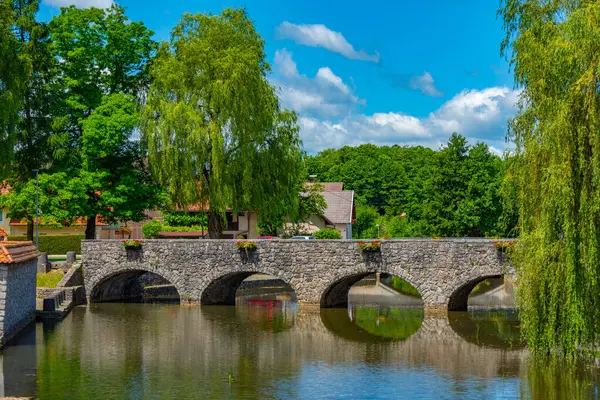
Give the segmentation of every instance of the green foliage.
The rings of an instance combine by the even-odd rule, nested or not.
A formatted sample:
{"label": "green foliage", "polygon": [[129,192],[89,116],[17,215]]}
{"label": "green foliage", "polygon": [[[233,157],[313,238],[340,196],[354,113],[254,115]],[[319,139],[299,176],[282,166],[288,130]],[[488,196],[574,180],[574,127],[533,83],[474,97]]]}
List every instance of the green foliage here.
{"label": "green foliage", "polygon": [[206,231],[206,226],[199,225],[183,226],[172,226],[164,224],[157,220],[152,220],[142,226],[142,231],[145,238],[157,238],[160,232],[201,232]]}
{"label": "green foliage", "polygon": [[207,216],[203,213],[198,212],[178,211],[168,211],[163,214],[164,224],[171,226],[207,226]]}
{"label": "green foliage", "polygon": [[419,309],[395,308],[381,309],[376,307],[362,306],[355,307],[355,322],[359,327],[372,334],[377,336],[391,339],[402,340],[407,339],[418,331],[422,323],[424,316],[423,310]]}
{"label": "green foliage", "polygon": [[324,196],[321,194],[324,188],[322,184],[307,184],[303,181],[297,183],[301,188],[300,193],[300,197],[297,210],[291,211],[287,216],[285,213],[285,208],[279,209],[275,215],[270,215],[263,212],[259,216],[257,227],[261,235],[270,236],[279,236],[283,238],[288,238],[292,236],[303,234],[301,223],[305,221],[312,216],[322,216],[327,206]]}
{"label": "green foliage", "polygon": [[[64,234],[60,235],[39,235],[39,251],[54,255],[63,255],[70,251],[73,251],[81,255],[81,241],[85,239],[85,235],[69,234]],[[9,236],[8,240],[19,241],[24,241],[28,240],[26,236]]]}
{"label": "green foliage", "polygon": [[417,297],[421,298],[421,295],[416,288],[409,283],[402,279],[398,277],[393,275],[391,278],[391,287],[400,293],[410,296]]}
{"label": "green foliage", "polygon": [[505,161],[489,151],[488,146],[482,143],[468,145],[464,137],[454,133],[445,147],[437,151],[419,147],[383,146],[365,145],[326,150],[308,159],[309,174],[316,174],[322,181],[343,181],[346,189],[355,190],[357,205],[357,223],[352,231],[355,238],[373,238],[377,236],[377,223],[381,235],[393,237],[430,236],[488,236],[507,233],[512,230],[515,222],[514,213],[509,217],[505,216],[500,198],[501,183],[505,173]]}
{"label": "green foliage", "polygon": [[128,249],[137,249],[141,248],[142,244],[143,243],[139,240],[124,240],[123,243],[123,248]]}
{"label": "green foliage", "polygon": [[162,230],[162,224],[160,221],[156,220],[152,220],[142,226],[142,231],[145,238],[157,238],[159,234]]}
{"label": "green foliage", "polygon": [[204,204],[209,205],[209,230],[211,236],[219,237],[226,207],[230,207],[234,212],[248,210],[271,216],[291,214],[298,209],[298,186],[302,173],[302,154],[296,115],[292,112],[281,110],[274,89],[266,78],[270,68],[265,59],[264,43],[245,11],[240,9],[226,9],[220,15],[200,14],[185,14],[179,24],[173,29],[170,42],[162,45],[152,67],[152,80],[144,113],[143,131],[148,145],[150,165],[160,182],[166,187],[177,205]]}
{"label": "green foliage", "polygon": [[58,284],[64,276],[64,272],[60,269],[56,270],[51,270],[50,272],[46,273],[37,274],[36,284],[37,288],[56,288]]}
{"label": "green foliage", "polygon": [[[79,198],[77,192],[72,191],[70,186],[64,182],[67,181],[67,175],[63,173],[58,173],[54,174],[40,174],[38,183],[39,187],[39,203],[41,223],[54,227],[67,226],[73,221],[73,215],[80,215],[78,205]],[[36,212],[36,186],[35,179],[30,179],[12,189],[8,194],[0,195],[0,207],[9,209],[8,217],[15,220],[25,220],[33,224]]]}
{"label": "green foliage", "polygon": [[510,137],[516,144],[516,155],[510,171],[520,206],[520,238],[511,257],[519,274],[518,303],[522,328],[530,350],[538,354],[559,354],[573,357],[581,348],[596,347],[600,342],[600,201],[600,93],[598,89],[598,67],[600,60],[600,4],[596,1],[580,1],[560,0],[549,2],[517,0],[503,0],[501,12],[507,35],[502,49],[510,56],[517,83],[522,89],[518,115],[510,122]]}
{"label": "green foliage", "polygon": [[70,167],[78,168],[78,155],[82,132],[82,124],[93,111],[102,104],[104,96],[117,93],[129,94],[135,97],[148,86],[148,63],[156,50],[156,43],[151,39],[153,32],[149,30],[141,23],[128,20],[122,6],[114,5],[108,9],[64,7],[59,15],[53,18],[49,24],[52,43],[53,56],[61,60],[57,67],[58,84],[61,88],[60,95],[61,106],[59,116],[55,125],[60,134],[54,136],[52,144],[56,147],[55,155]]}
{"label": "green foliage", "polygon": [[162,231],[169,232],[199,232],[206,231],[206,227],[204,225],[204,227],[200,225],[184,226],[175,226],[163,225],[162,227]]}
{"label": "green foliage", "polygon": [[337,230],[332,228],[324,228],[317,231],[314,235],[315,239],[322,239],[329,240],[342,239],[341,233]]}
{"label": "green foliage", "polygon": [[251,250],[255,250],[257,247],[256,243],[251,241],[247,241],[241,240],[239,241],[237,241],[236,244],[237,249],[242,250],[246,250],[244,251]]}

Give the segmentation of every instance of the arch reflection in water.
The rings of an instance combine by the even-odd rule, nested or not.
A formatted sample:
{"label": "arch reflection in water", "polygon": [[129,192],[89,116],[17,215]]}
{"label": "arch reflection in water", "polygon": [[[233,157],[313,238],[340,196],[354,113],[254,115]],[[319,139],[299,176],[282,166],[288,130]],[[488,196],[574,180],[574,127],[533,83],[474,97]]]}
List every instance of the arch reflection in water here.
{"label": "arch reflection in water", "polygon": [[399,306],[418,307],[423,307],[423,301],[420,293],[414,286],[405,280],[397,276],[385,273],[365,275],[351,284],[349,290],[344,294],[347,298],[347,304],[378,305],[395,307]]}
{"label": "arch reflection in water", "polygon": [[387,339],[404,340],[408,338],[417,332],[421,326],[424,317],[424,313],[423,309],[415,308],[397,307],[356,306],[350,305],[348,312],[350,318],[357,326],[373,335]]}
{"label": "arch reflection in water", "polygon": [[448,318],[451,328],[466,341],[489,348],[516,349],[524,348],[525,344],[520,335],[520,326],[516,310],[477,310],[468,312],[449,312]]}

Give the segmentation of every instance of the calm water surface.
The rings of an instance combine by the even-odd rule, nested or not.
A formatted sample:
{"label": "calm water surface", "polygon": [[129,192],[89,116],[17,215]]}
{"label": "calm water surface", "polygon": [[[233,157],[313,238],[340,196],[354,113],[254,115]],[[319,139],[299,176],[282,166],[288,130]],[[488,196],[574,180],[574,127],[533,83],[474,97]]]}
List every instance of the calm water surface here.
{"label": "calm water surface", "polygon": [[420,309],[381,308],[357,305],[344,310],[299,311],[295,302],[257,300],[230,307],[182,307],[176,305],[124,304],[102,304],[77,308],[63,321],[54,325],[35,324],[0,354],[0,396],[34,396],[41,399],[396,399],[500,399],[524,398],[545,399],[600,399],[600,369],[590,366],[540,365],[528,360],[527,353],[519,339],[518,322],[515,315],[507,311],[491,312],[452,313],[447,318],[423,313]]}

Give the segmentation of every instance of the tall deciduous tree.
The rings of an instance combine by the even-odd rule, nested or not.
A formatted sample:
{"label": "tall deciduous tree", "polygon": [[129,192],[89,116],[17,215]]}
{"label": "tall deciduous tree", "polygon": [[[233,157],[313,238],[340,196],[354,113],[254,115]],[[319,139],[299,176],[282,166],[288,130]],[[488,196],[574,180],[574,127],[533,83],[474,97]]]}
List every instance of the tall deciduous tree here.
{"label": "tall deciduous tree", "polygon": [[[39,0],[14,0],[10,2],[3,1],[3,7],[10,9],[12,16],[10,27],[16,60],[11,60],[11,54],[7,54],[9,80],[6,88],[17,87],[15,102],[17,113],[15,130],[8,141],[7,145],[13,152],[10,164],[10,168],[4,177],[12,188],[12,192],[16,197],[31,178],[31,170],[36,169],[41,170],[49,168],[52,164],[51,153],[48,143],[53,133],[52,125],[56,102],[54,79],[56,60],[50,53],[49,37],[47,26],[35,20],[39,5]],[[27,219],[28,226],[27,235],[31,240],[33,233],[34,215],[28,214]],[[5,112],[11,115],[14,111],[9,101]]]}
{"label": "tall deciduous tree", "polygon": [[104,97],[102,104],[83,122],[82,151],[82,166],[77,177],[71,179],[69,186],[73,193],[79,193],[81,211],[77,215],[94,216],[93,220],[88,219],[86,229],[86,238],[95,238],[95,216],[101,216],[105,222],[130,221],[139,221],[145,219],[145,210],[151,209],[162,203],[162,190],[153,184],[143,162],[143,153],[140,141],[131,139],[139,120],[135,99],[131,96],[120,94],[115,94]]}
{"label": "tall deciduous tree", "polygon": [[153,66],[152,75],[153,81],[148,95],[143,130],[148,142],[149,160],[155,174],[167,188],[178,205],[200,204],[209,207],[209,233],[211,237],[219,237],[222,231],[222,218],[227,207],[235,211],[251,210],[270,215],[280,215],[282,210],[298,210],[298,185],[302,172],[302,155],[296,115],[292,112],[281,110],[274,89],[266,79],[270,68],[265,60],[264,43],[244,10],[226,8],[221,15],[186,14],[172,33],[170,43],[163,45]]}
{"label": "tall deciduous tree", "polygon": [[11,162],[14,155],[14,147],[20,102],[20,89],[22,76],[18,73],[20,69],[18,60],[17,41],[13,33],[11,28],[14,24],[14,14],[11,0],[2,0],[0,3],[0,61],[0,105],[0,180],[4,177],[10,169]]}
{"label": "tall deciduous tree", "polygon": [[[146,193],[147,174],[139,158],[141,153],[130,150],[134,143],[129,141],[133,132],[135,115],[135,103],[130,104],[132,99],[140,100],[147,89],[149,64],[157,45],[151,38],[153,33],[140,22],[131,22],[125,15],[123,6],[114,5],[107,10],[94,8],[79,9],[74,6],[62,9],[60,14],[50,22],[53,55],[58,59],[59,82],[63,89],[60,94],[61,102],[60,115],[55,125],[59,133],[53,136],[54,155],[59,161],[58,169],[68,173],[74,190],[83,190],[86,196],[81,207],[87,220],[86,237],[94,239],[96,216],[101,215],[110,220],[129,218],[134,220],[139,218],[139,208],[153,202],[152,196],[146,200],[139,197]],[[109,165],[104,161],[111,158],[117,164]],[[119,93],[132,97],[111,97]],[[113,111],[117,113],[114,117],[106,114]],[[98,135],[108,135],[105,139],[97,138]],[[136,193],[138,183],[143,190]],[[114,210],[112,215],[106,210]],[[124,171],[128,168],[136,171]],[[95,113],[102,106],[102,111]]]}
{"label": "tall deciduous tree", "polygon": [[502,48],[509,56],[514,69],[516,82],[522,89],[519,113],[510,123],[510,136],[515,141],[517,157],[510,173],[518,180],[520,208],[520,238],[514,258],[519,275],[518,300],[523,331],[532,351],[548,353],[555,351],[573,356],[580,347],[598,346],[600,339],[600,55],[600,3],[595,0],[504,0],[500,11],[507,34]]}

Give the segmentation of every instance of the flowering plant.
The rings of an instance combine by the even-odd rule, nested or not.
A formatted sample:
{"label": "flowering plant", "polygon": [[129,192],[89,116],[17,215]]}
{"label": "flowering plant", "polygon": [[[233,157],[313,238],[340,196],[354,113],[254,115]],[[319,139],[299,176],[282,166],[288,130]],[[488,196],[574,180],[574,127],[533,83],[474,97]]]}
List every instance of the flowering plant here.
{"label": "flowering plant", "polygon": [[126,249],[137,249],[141,247],[142,243],[140,240],[127,240],[123,241],[123,247]]}
{"label": "flowering plant", "polygon": [[255,250],[257,247],[256,243],[251,241],[241,241],[241,240],[236,242],[236,247],[240,250]]}
{"label": "flowering plant", "polygon": [[513,247],[515,243],[515,241],[511,240],[496,240],[494,242],[496,249],[501,250],[499,251],[504,251]]}
{"label": "flowering plant", "polygon": [[362,252],[376,252],[380,251],[381,247],[381,244],[379,240],[377,240],[370,242],[366,242],[362,241],[357,244]]}

